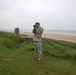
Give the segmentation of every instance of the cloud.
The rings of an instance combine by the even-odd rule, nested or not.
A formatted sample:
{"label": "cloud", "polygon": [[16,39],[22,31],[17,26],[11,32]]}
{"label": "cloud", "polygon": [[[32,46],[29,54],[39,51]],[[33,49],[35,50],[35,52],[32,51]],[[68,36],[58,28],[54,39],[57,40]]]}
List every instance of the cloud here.
{"label": "cloud", "polygon": [[0,11],[7,11],[11,10],[12,6],[11,8],[11,1],[9,0],[0,0]]}
{"label": "cloud", "polygon": [[3,28],[7,28],[8,30],[8,26],[10,28],[18,27],[27,29],[31,29],[33,24],[37,21],[39,21],[44,28],[47,29],[69,29],[76,30],[76,3],[75,5],[76,1],[76,0],[0,0],[0,27]]}

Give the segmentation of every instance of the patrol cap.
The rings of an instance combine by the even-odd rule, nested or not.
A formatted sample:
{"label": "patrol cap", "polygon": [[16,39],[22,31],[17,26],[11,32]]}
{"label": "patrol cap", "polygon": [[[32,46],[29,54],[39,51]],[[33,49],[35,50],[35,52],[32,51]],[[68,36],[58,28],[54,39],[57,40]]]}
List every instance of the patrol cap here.
{"label": "patrol cap", "polygon": [[34,24],[41,25],[39,24],[41,23],[37,22]]}

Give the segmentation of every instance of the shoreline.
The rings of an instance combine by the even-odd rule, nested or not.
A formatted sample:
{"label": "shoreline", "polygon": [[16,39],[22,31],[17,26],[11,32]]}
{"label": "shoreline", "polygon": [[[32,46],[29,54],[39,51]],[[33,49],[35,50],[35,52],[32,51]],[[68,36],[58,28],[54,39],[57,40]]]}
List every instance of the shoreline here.
{"label": "shoreline", "polygon": [[76,43],[76,36],[70,35],[59,34],[55,34],[51,33],[53,34],[45,33],[43,34],[43,38],[55,39],[56,40],[61,40],[65,41],[72,42]]}
{"label": "shoreline", "polygon": [[[76,43],[76,36],[72,35],[59,34],[51,33],[43,33],[42,38],[46,38],[50,39],[61,40],[65,41],[72,42]],[[33,37],[33,33],[31,32],[21,32],[21,34],[25,34],[29,36],[29,37]]]}
{"label": "shoreline", "polygon": [[[45,38],[57,40],[61,40],[71,42],[76,43],[76,36],[72,35],[61,34],[51,33],[46,33],[44,32],[42,36],[42,38]],[[33,33],[31,32],[22,32],[21,30],[20,34],[23,35],[21,34],[26,35],[28,36],[26,37],[31,37],[32,38],[33,37]],[[6,31],[4,32],[9,32],[13,33],[13,31]]]}

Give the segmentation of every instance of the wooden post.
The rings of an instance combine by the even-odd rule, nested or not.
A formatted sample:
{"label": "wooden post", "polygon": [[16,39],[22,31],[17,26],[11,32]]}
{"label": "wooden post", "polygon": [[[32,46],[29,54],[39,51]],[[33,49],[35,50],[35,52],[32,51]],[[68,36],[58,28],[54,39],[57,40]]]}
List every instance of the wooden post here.
{"label": "wooden post", "polygon": [[18,36],[20,35],[20,31],[19,28],[15,28],[14,33],[17,37]]}

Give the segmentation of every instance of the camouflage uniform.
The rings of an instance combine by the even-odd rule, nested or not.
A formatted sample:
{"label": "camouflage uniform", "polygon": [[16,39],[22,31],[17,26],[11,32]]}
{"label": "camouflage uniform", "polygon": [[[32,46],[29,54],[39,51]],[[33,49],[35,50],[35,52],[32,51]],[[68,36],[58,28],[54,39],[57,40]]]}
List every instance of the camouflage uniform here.
{"label": "camouflage uniform", "polygon": [[41,58],[42,56],[42,38],[43,28],[41,27],[37,28],[35,28],[33,29],[34,37],[33,36],[34,45],[36,53],[36,57]]}

